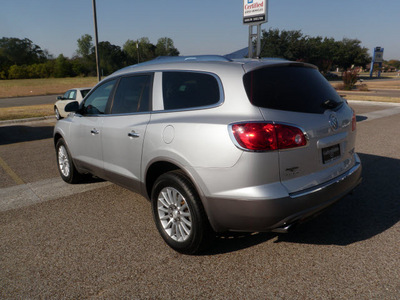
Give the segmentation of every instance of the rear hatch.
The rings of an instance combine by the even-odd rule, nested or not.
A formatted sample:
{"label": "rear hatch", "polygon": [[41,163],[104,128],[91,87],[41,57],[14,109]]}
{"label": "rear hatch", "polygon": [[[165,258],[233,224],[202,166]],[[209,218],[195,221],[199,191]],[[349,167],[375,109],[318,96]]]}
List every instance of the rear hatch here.
{"label": "rear hatch", "polygon": [[355,116],[352,110],[314,66],[301,63],[284,63],[277,65],[267,65],[247,72],[244,77],[244,83],[248,97],[252,104],[259,108],[265,121],[290,125],[301,129],[307,138],[307,142],[305,146],[289,149],[279,150],[279,165],[281,182],[287,189],[289,193],[293,193],[317,186],[337,177],[349,170],[355,163],[354,153],[355,141]]}

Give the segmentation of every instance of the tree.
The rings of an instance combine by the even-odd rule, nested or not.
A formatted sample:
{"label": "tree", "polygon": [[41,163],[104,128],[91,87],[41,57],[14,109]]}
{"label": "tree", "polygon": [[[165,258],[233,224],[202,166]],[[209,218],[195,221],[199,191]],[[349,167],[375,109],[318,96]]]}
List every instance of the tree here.
{"label": "tree", "polygon": [[68,77],[76,75],[73,73],[72,66],[71,62],[65,57],[64,58],[63,54],[60,54],[55,61],[54,72],[54,76],[57,78]]}
{"label": "tree", "polygon": [[304,39],[303,35],[300,30],[294,31],[286,31],[284,30],[280,32],[279,29],[269,29],[269,31],[263,30],[262,34],[261,43],[262,44],[261,57],[284,58],[290,60],[296,60],[302,58],[301,50],[305,51],[304,43]]}
{"label": "tree", "polygon": [[365,67],[370,60],[367,49],[361,46],[361,41],[354,39],[344,39],[341,41],[336,41],[332,38],[323,38],[319,36],[315,37],[305,36],[298,30],[289,31],[274,29],[269,29],[269,31],[263,31],[262,36],[262,46],[261,57],[277,57],[295,61],[301,61],[314,64],[318,66],[322,73],[328,72],[333,67],[339,67],[346,70],[353,65]]}
{"label": "tree", "polygon": [[336,61],[337,65],[345,70],[352,67],[353,65],[358,66],[365,67],[371,60],[368,54],[368,49],[361,46],[361,41],[356,39],[352,39],[344,38],[342,41],[338,42],[337,54]]}
{"label": "tree", "polygon": [[125,54],[119,46],[113,45],[109,42],[100,42],[99,45],[100,67],[101,71],[104,75],[108,75],[119,69],[123,67],[126,60]]}
{"label": "tree", "polygon": [[83,76],[96,76],[96,66],[94,58],[93,60],[85,59],[81,57],[75,56],[70,61],[72,65],[72,70],[76,75]]}
{"label": "tree", "polygon": [[91,35],[87,34],[83,35],[77,41],[78,46],[77,53],[80,56],[84,58],[87,58],[93,53],[94,49],[94,48]]}
{"label": "tree", "polygon": [[4,77],[6,77],[6,74],[11,66],[16,65],[18,66],[27,65],[38,63],[42,63],[46,61],[46,55],[40,47],[27,38],[23,39],[2,37],[0,40],[0,72],[3,72]]}
{"label": "tree", "polygon": [[166,37],[159,39],[158,40],[155,51],[156,56],[177,56],[179,55],[179,51],[174,47],[173,39]]}
{"label": "tree", "polygon": [[128,39],[124,44],[123,46],[123,50],[126,56],[128,65],[132,65],[138,63],[139,61],[138,41],[130,40]]}
{"label": "tree", "polygon": [[155,48],[156,48],[150,41],[147,37],[143,37],[136,41],[132,40],[128,40],[123,46],[123,50],[125,53],[127,57],[127,64],[134,64],[150,60],[154,58],[155,58]]}
{"label": "tree", "polygon": [[388,65],[397,69],[398,71],[400,68],[400,60],[389,60],[387,63]]}

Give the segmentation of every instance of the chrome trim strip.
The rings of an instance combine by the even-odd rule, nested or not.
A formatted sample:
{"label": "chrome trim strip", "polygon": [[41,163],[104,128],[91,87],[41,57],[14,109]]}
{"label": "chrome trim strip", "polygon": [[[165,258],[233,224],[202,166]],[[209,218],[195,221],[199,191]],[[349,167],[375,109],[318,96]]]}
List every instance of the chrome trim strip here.
{"label": "chrome trim strip", "polygon": [[305,196],[318,192],[331,186],[331,185],[336,184],[341,182],[352,175],[359,169],[361,165],[361,161],[356,156],[356,162],[354,166],[349,170],[345,173],[318,186],[317,187],[313,187],[302,191],[291,193],[288,195],[292,198],[296,198]]}

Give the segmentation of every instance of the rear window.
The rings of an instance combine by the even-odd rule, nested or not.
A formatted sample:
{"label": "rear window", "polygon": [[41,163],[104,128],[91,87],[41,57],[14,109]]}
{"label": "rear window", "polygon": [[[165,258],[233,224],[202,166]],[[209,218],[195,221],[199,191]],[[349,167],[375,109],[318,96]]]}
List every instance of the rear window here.
{"label": "rear window", "polygon": [[297,112],[322,114],[327,109],[334,109],[340,107],[343,101],[336,91],[320,73],[317,69],[295,65],[287,66],[267,67],[250,72],[244,75],[244,84],[248,97],[252,104],[258,107]]}
{"label": "rear window", "polygon": [[86,90],[81,90],[81,92],[82,98],[87,97],[85,96],[89,93],[90,89],[84,89]]}

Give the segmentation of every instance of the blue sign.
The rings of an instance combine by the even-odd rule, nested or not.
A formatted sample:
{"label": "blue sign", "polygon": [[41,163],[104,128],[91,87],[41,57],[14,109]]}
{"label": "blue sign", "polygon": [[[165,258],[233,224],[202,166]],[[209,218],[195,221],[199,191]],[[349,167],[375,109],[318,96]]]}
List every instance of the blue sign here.
{"label": "blue sign", "polygon": [[378,77],[380,77],[381,73],[382,66],[383,60],[383,56],[384,48],[379,47],[375,47],[374,49],[374,53],[373,53],[371,65],[370,72],[370,78],[372,78],[375,63],[378,63],[379,68],[378,73]]}

